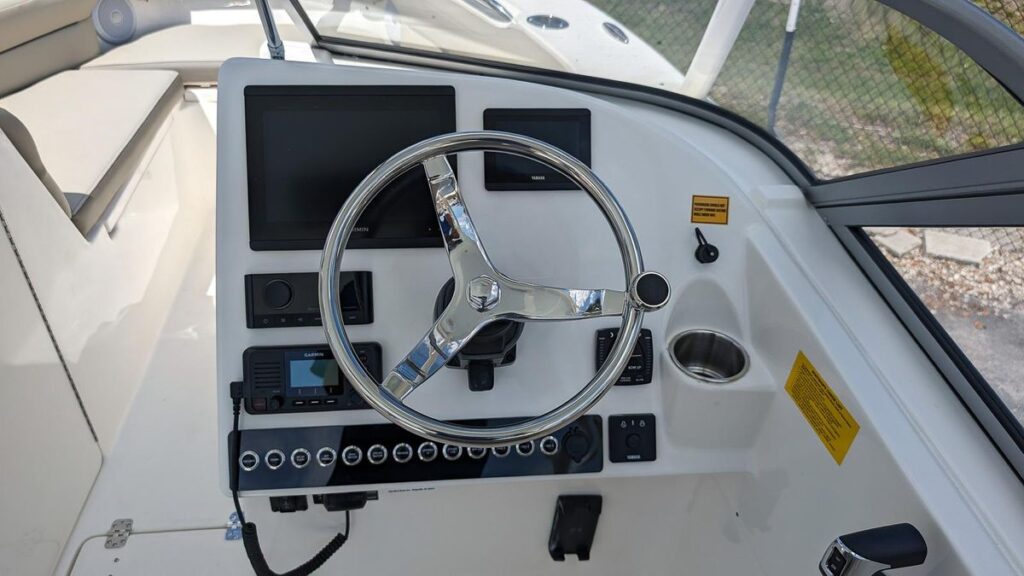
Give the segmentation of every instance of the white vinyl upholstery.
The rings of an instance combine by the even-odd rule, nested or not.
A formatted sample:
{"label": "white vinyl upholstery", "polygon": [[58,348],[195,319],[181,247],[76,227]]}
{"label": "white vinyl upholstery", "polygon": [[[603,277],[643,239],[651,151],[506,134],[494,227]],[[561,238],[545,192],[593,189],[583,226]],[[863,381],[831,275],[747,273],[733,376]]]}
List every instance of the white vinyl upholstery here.
{"label": "white vinyl upholstery", "polygon": [[[85,69],[97,68],[146,69],[174,70],[179,73],[184,84],[215,84],[220,66],[225,60],[234,57],[259,57],[261,48],[266,41],[262,26],[254,24],[232,25],[181,25],[154,32],[125,45],[117,47],[83,65]],[[291,25],[278,25],[283,40],[302,40],[301,34]]]}
{"label": "white vinyl upholstery", "polygon": [[0,0],[0,53],[65,27],[90,18],[91,12],[97,0]]}
{"label": "white vinyl upholstery", "polygon": [[83,234],[88,233],[104,213],[108,205],[133,174],[148,144],[182,97],[181,83],[176,72],[155,70],[74,70],[59,73],[19,92],[0,99],[0,107],[9,111],[23,123],[34,140],[43,164],[69,202],[73,220]]}

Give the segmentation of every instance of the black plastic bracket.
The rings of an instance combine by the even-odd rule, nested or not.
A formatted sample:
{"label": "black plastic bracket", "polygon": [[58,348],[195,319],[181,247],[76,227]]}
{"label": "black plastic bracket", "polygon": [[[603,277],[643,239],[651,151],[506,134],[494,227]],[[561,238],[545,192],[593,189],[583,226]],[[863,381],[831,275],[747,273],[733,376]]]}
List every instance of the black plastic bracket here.
{"label": "black plastic bracket", "polygon": [[295,496],[280,496],[270,497],[270,504],[272,512],[287,513],[291,513],[299,511],[304,511],[308,509],[308,501],[306,495],[299,495]]}
{"label": "black plastic bracket", "polygon": [[366,491],[364,492],[356,492],[321,494],[317,494],[313,496],[314,503],[323,505],[326,510],[330,512],[343,511],[349,511],[364,508],[368,501],[377,501],[380,494],[376,491]]}
{"label": "black plastic bracket", "polygon": [[557,500],[549,542],[549,553],[554,561],[565,561],[565,554],[575,554],[581,562],[589,560],[598,521],[602,508],[602,495],[561,495]]}

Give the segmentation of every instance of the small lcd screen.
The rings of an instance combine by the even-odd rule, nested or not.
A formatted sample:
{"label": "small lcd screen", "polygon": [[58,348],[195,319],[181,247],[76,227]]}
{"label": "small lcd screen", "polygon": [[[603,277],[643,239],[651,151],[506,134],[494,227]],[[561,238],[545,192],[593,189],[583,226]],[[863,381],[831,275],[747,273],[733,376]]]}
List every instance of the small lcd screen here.
{"label": "small lcd screen", "polygon": [[289,361],[289,388],[317,388],[334,387],[339,385],[340,373],[338,365],[334,359],[304,359]]}
{"label": "small lcd screen", "polygon": [[[590,111],[586,109],[489,109],[484,112],[484,129],[515,133],[531,137],[553,145],[584,162],[587,166],[591,166],[591,148]],[[570,190],[579,189],[570,180],[555,170],[535,161],[507,154],[487,153],[485,157],[485,187],[489,190]]]}
{"label": "small lcd screen", "polygon": [[[334,218],[348,196],[373,169],[402,149],[428,138],[455,131],[455,95],[452,86],[248,86],[245,91],[245,101],[250,233],[250,247],[254,250],[300,250],[321,249]],[[424,172],[418,165],[387,185],[363,213],[350,238],[349,248],[388,248],[442,246],[437,219]],[[456,170],[454,157],[448,158]]]}

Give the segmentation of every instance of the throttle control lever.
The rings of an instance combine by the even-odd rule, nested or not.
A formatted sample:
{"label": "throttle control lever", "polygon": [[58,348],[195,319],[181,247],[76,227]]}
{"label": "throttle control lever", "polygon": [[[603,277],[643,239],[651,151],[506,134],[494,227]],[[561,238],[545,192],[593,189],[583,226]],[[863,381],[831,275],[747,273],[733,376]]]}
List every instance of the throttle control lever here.
{"label": "throttle control lever", "polygon": [[927,554],[927,545],[919,531],[912,524],[903,523],[852,533],[838,537],[829,545],[819,564],[820,573],[824,576],[876,576],[886,570],[920,565],[925,561]]}

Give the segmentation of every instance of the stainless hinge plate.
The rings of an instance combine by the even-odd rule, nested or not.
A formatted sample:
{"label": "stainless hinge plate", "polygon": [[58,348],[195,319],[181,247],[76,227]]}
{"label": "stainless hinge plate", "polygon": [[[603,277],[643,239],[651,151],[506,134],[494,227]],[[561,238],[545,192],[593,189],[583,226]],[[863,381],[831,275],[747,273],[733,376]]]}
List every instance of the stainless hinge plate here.
{"label": "stainless hinge plate", "polygon": [[106,535],[105,546],[106,549],[118,549],[125,546],[132,531],[133,523],[133,519],[117,519],[112,524]]}

